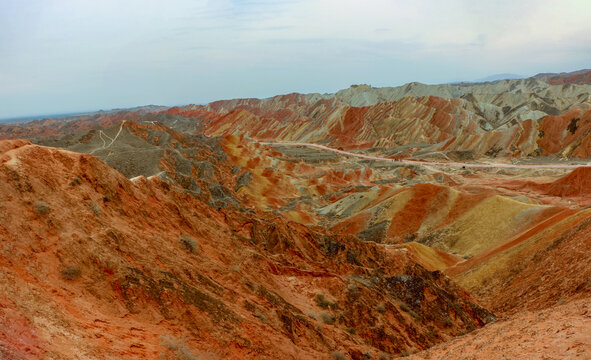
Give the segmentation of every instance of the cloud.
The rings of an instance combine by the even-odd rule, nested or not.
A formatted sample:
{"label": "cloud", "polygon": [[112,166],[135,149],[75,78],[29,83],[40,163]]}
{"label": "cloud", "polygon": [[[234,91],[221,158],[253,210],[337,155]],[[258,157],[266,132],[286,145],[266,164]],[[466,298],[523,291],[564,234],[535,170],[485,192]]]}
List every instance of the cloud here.
{"label": "cloud", "polygon": [[291,1],[217,0],[179,0],[164,2],[153,0],[104,1],[74,0],[5,0],[0,3],[0,80],[0,118],[30,113],[59,112],[157,103],[164,104],[200,103],[221,98],[265,96],[294,91],[335,91],[352,83],[361,82],[384,86],[411,81],[434,83],[460,79],[468,80],[502,72],[529,74],[545,71],[567,71],[588,66],[591,53],[591,26],[587,14],[591,13],[591,2],[584,0],[500,0],[496,1],[430,0],[403,1],[399,0],[295,0]]}

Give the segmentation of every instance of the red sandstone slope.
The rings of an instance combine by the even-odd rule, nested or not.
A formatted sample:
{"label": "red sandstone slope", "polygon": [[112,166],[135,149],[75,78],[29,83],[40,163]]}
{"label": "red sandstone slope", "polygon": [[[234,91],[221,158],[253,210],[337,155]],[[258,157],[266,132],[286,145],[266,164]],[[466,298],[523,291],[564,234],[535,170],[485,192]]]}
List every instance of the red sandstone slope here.
{"label": "red sandstone slope", "polygon": [[545,78],[548,83],[552,85],[575,84],[591,84],[591,70],[581,70],[583,71],[578,71],[570,73],[557,74],[555,75],[550,75]]}
{"label": "red sandstone slope", "polygon": [[559,116],[548,116],[542,119],[538,126],[539,133],[537,143],[542,154],[547,155],[558,154],[565,157],[573,157],[586,158],[591,156],[591,110],[574,109]]}
{"label": "red sandstone slope", "polygon": [[[333,147],[357,148],[364,147],[381,147],[397,149],[401,152],[409,152],[408,145],[413,145],[414,150],[433,152],[471,151],[476,156],[506,156],[519,157],[556,154],[561,156],[586,158],[591,152],[589,133],[589,103],[582,96],[580,104],[571,104],[566,100],[560,100],[560,108],[571,109],[563,112],[545,103],[532,103],[530,111],[509,121],[490,124],[480,116],[497,117],[509,116],[520,107],[513,103],[511,94],[503,93],[500,97],[512,104],[502,108],[497,106],[494,111],[485,107],[480,107],[470,94],[463,97],[446,99],[434,96],[417,97],[411,96],[394,101],[387,101],[364,107],[354,107],[339,98],[321,98],[299,94],[282,95],[267,99],[243,99],[219,101],[203,106],[192,105],[168,109],[160,117],[155,114],[141,115],[135,112],[95,115],[68,121],[46,120],[17,125],[0,125],[0,139],[26,138],[35,139],[90,130],[96,126],[109,127],[123,120],[149,122],[167,121],[166,117],[193,121],[193,130],[202,131],[208,135],[242,135],[260,140],[293,141],[325,143]],[[539,111],[553,115],[539,118]]]}
{"label": "red sandstone slope", "polygon": [[110,114],[96,114],[81,116],[76,116],[69,118],[58,118],[38,120],[22,124],[0,124],[0,139],[17,139],[24,138],[28,139],[41,138],[78,132],[87,131],[95,127],[100,126],[108,127],[121,122],[123,120],[134,121],[140,118],[142,114],[135,112],[122,111]]}
{"label": "red sandstone slope", "polygon": [[[265,100],[248,99],[217,102],[206,106],[191,106],[169,109],[168,114],[194,118],[204,126],[205,133],[212,136],[227,135],[241,135],[260,140],[314,142],[325,143],[333,147],[355,148],[372,147],[396,148],[401,145],[415,144],[417,149],[425,149],[432,152],[445,151],[472,151],[475,155],[519,157],[556,154],[564,156],[587,157],[591,152],[588,127],[591,110],[584,106],[553,116],[547,116],[537,120],[512,121],[495,130],[484,130],[473,114],[481,110],[468,106],[465,99],[445,99],[437,97],[407,97],[396,101],[380,103],[364,107],[353,107],[335,99],[306,103],[304,95],[293,94]],[[401,151],[409,151],[401,146]]]}
{"label": "red sandstone slope", "polygon": [[[367,107],[357,108],[335,100],[324,100],[313,103],[304,102],[303,95],[294,95],[288,98],[278,97],[277,101],[251,100],[234,104],[230,102],[224,106],[208,106],[207,109],[217,111],[219,115],[211,121],[211,113],[205,125],[205,132],[210,135],[222,135],[227,134],[242,135],[260,139],[271,139],[279,141],[302,141],[315,142],[329,139],[329,145],[349,147],[395,145],[405,143],[422,142],[435,143],[455,137],[467,142],[467,138],[482,133],[475,122],[468,119],[468,115],[459,105],[462,101],[458,99],[445,100],[433,97],[417,98],[405,98],[395,102],[382,103]],[[173,108],[167,112],[189,116],[191,110],[182,111]],[[423,126],[416,126],[416,122],[422,122]]]}
{"label": "red sandstone slope", "polygon": [[476,256],[460,266],[450,269],[452,273],[461,271],[451,275],[489,306],[501,314],[501,320],[483,329],[420,353],[415,357],[422,359],[455,359],[460,358],[481,359],[500,358],[523,359],[551,359],[576,358],[587,359],[591,349],[591,270],[588,266],[591,252],[591,218],[589,210],[577,211],[570,210],[555,221],[549,221],[507,247],[484,257]]}
{"label": "red sandstone slope", "polygon": [[587,197],[591,196],[591,168],[587,167],[581,167],[574,170],[567,175],[549,184],[543,184],[539,186],[548,194],[559,197]]}
{"label": "red sandstone slope", "polygon": [[289,222],[272,215],[229,208],[216,210],[191,195],[175,189],[158,178],[140,178],[132,182],[92,156],[32,145],[23,141],[0,141],[0,268],[0,353],[5,358],[150,358],[199,355],[202,359],[231,358],[328,358],[331,352],[339,352],[358,359],[366,352],[377,358],[379,351],[393,353],[427,347],[482,325],[492,315],[469,301],[469,296],[438,272],[430,272],[415,264],[405,251],[390,250],[347,236],[335,236]]}
{"label": "red sandstone slope", "polygon": [[591,301],[585,299],[539,311],[525,311],[518,314],[513,318],[505,321],[499,321],[489,326],[412,356],[408,359],[437,359],[446,360],[469,359],[480,359],[484,360],[497,359],[588,359],[591,352]]}
{"label": "red sandstone slope", "polygon": [[569,204],[577,204],[582,207],[591,205],[591,167],[586,166],[579,167],[567,174],[551,182],[536,182],[529,180],[523,180],[521,179],[499,184],[504,188],[520,191],[527,193],[531,196],[541,196],[558,199]]}

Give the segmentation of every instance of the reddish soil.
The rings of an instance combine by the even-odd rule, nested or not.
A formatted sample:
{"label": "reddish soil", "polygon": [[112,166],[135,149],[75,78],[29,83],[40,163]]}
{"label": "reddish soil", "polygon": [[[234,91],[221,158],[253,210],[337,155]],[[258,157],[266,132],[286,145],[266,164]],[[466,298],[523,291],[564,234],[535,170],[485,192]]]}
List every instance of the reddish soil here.
{"label": "reddish soil", "polygon": [[[0,125],[0,139],[61,139],[60,146],[96,144],[98,133],[119,128],[128,136],[124,151],[162,150],[156,161],[158,176],[129,179],[93,156],[38,146],[23,140],[0,141],[0,359],[109,358],[296,359],[341,358],[366,359],[413,353],[420,358],[589,358],[591,271],[591,213],[583,207],[591,204],[591,168],[579,168],[560,178],[550,169],[577,166],[560,162],[542,164],[482,163],[464,172],[463,156],[515,157],[545,155],[566,158],[588,158],[591,154],[591,111],[585,107],[487,132],[481,129],[461,99],[413,97],[356,108],[336,99],[307,102],[304,95],[290,94],[264,100],[240,99],[169,109],[153,122],[127,112],[59,120],[44,120],[22,125]],[[453,250],[453,235],[442,231],[494,194],[510,197],[527,209],[515,216],[524,226],[471,258]],[[449,240],[449,254],[414,242],[393,246],[358,239],[382,210],[380,202],[407,190],[411,199],[382,220],[386,242],[420,241],[418,231],[438,231]],[[251,142],[248,138],[293,142],[321,142],[336,152],[336,157],[303,160]],[[333,220],[319,217],[316,210],[348,196],[367,193],[375,196],[363,211]],[[388,163],[387,158],[404,159],[435,143],[440,151],[456,151],[457,160],[444,160],[451,168],[428,158]],[[395,155],[362,155],[344,151],[375,146],[384,149],[409,146]],[[589,83],[589,72],[546,79],[558,85]],[[476,331],[495,318],[486,308],[494,312],[501,320]],[[217,140],[205,138],[201,133],[225,136]],[[179,119],[187,128],[168,128]],[[393,166],[388,170],[373,166],[376,162]],[[329,148],[313,143],[314,150]]]}
{"label": "reddish soil", "polygon": [[327,358],[336,351],[360,360],[366,352],[376,359],[381,351],[393,354],[426,348],[483,325],[493,317],[487,311],[471,303],[470,296],[439,272],[428,271],[416,264],[405,251],[388,251],[376,244],[362,242],[352,236],[336,235],[290,222],[269,213],[230,207],[217,209],[155,177],[130,181],[92,156],[37,146],[21,141],[0,142],[0,236],[3,242],[0,251],[0,314],[0,350],[5,358],[172,358],[198,356],[204,359],[230,358],[308,359]]}
{"label": "reddish soil", "polygon": [[545,79],[550,84],[554,85],[573,84],[591,84],[591,70],[588,71],[574,74],[558,75],[550,76]]}
{"label": "reddish soil", "polygon": [[538,127],[539,135],[537,142],[544,155],[561,154],[582,158],[588,158],[591,154],[591,110],[574,109],[558,116],[548,116],[543,118]]}
{"label": "reddish soil", "polygon": [[590,359],[591,349],[591,300],[587,298],[540,311],[524,311],[509,319],[502,320],[446,343],[408,357],[410,359],[439,359],[443,360],[504,359]]}
{"label": "reddish soil", "polygon": [[442,187],[430,184],[419,184],[413,187],[413,194],[411,200],[407,202],[404,208],[393,217],[387,235],[400,241],[404,240],[405,236],[416,233],[422,224],[424,219],[433,208],[437,208],[442,203],[446,203],[448,192]]}
{"label": "reddish soil", "polygon": [[583,167],[573,170],[572,172],[556,181],[549,184],[544,184],[540,186],[547,194],[559,197],[587,197],[591,196],[591,168],[587,167]]}

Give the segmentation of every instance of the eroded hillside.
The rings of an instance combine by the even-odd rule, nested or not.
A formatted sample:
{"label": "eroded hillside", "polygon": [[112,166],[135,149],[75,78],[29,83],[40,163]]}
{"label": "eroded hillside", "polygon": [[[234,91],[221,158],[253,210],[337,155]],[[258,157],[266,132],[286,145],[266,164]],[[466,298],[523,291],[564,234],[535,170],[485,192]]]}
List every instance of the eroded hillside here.
{"label": "eroded hillside", "polygon": [[582,334],[591,331],[590,209],[591,187],[587,162],[591,124],[588,71],[479,84],[421,85],[377,89],[361,85],[329,95],[287,95],[266,99],[231,100],[154,112],[124,112],[0,126],[0,137],[8,140],[0,141],[0,235],[1,239],[0,354],[6,358],[106,358],[156,358],[383,359],[411,354],[419,358],[584,357],[591,345]]}

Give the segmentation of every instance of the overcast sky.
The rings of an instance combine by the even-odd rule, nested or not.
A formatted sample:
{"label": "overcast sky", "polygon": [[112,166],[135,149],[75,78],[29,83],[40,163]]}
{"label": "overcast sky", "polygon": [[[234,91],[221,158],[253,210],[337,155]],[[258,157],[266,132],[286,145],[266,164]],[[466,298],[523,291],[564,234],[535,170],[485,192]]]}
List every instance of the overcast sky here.
{"label": "overcast sky", "polygon": [[499,73],[530,75],[541,72],[559,72],[591,68],[591,0],[411,0],[290,0],[286,1],[248,0],[158,0],[0,0],[0,118],[104,109],[151,104],[169,105],[199,103],[238,97],[263,97],[292,92],[334,92],[351,84],[366,83],[375,86],[392,86],[414,81],[434,83],[476,79]]}

